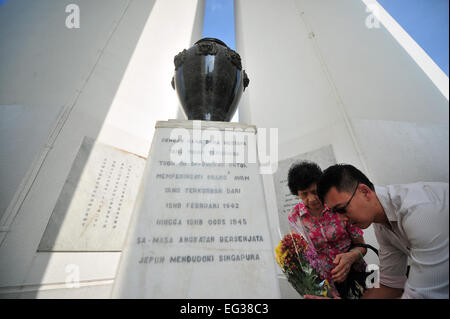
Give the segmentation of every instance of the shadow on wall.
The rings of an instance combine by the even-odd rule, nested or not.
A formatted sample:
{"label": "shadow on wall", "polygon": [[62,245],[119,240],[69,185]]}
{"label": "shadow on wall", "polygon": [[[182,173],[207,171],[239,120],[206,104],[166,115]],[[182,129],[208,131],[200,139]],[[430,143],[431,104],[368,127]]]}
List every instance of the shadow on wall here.
{"label": "shadow on wall", "polygon": [[[63,1],[45,0],[35,1],[15,0],[0,2],[0,84],[0,157],[0,221],[24,178],[29,178],[31,168],[40,166],[48,155],[52,155],[53,143],[68,143],[76,149],[70,149],[75,155],[85,136],[96,139],[102,127],[136,46],[156,0],[102,0],[98,1],[80,0]],[[65,12],[68,4],[76,4],[80,9],[80,28],[67,28],[67,18],[73,11]],[[14,277],[15,272],[27,273],[33,258],[24,259],[29,264],[6,268],[10,273],[1,272],[0,283],[8,282],[8,276]],[[33,283],[44,277],[49,259],[39,263],[39,269],[33,268]],[[38,292],[26,292],[26,298],[36,298]],[[29,242],[33,241],[35,253],[40,242],[33,237]],[[62,141],[57,139],[62,131],[65,137]],[[75,129],[68,133],[68,122]],[[56,199],[60,194],[52,194]]]}

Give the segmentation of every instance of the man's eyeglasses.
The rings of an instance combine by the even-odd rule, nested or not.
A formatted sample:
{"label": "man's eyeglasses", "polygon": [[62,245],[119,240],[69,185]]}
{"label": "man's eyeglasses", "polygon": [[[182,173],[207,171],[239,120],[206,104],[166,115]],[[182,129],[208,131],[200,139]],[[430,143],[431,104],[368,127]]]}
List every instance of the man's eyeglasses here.
{"label": "man's eyeglasses", "polygon": [[359,183],[357,183],[356,187],[351,197],[347,203],[344,206],[336,208],[333,208],[332,211],[339,214],[345,214],[348,206],[356,193],[357,189],[358,189]]}

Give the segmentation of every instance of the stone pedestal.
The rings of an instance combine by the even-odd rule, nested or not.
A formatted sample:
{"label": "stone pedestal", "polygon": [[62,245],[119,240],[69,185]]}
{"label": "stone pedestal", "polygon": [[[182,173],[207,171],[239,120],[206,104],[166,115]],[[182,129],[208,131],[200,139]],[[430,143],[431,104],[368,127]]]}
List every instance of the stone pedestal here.
{"label": "stone pedestal", "polygon": [[262,181],[256,161],[256,127],[236,123],[170,120],[166,122],[158,122],[138,198],[128,232],[112,294],[112,298],[280,298],[276,275],[274,246],[270,238]]}

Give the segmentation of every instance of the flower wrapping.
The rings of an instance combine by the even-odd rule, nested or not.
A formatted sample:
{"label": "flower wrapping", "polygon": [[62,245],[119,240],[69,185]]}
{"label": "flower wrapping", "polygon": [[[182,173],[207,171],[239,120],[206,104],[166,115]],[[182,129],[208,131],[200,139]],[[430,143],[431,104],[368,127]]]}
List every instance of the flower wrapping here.
{"label": "flower wrapping", "polygon": [[314,248],[306,242],[306,241],[299,233],[291,233],[284,236],[275,250],[276,260],[282,269],[288,280],[297,292],[301,295],[331,296],[330,295],[332,289],[328,281],[321,273],[321,262]]}

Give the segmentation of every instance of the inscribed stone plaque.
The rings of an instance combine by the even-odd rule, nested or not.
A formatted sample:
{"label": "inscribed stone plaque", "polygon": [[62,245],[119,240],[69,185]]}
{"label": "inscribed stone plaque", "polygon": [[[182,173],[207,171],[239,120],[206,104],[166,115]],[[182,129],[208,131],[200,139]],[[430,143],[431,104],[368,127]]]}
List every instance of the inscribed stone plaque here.
{"label": "inscribed stone plaque", "polygon": [[86,137],[83,141],[59,197],[39,246],[39,251],[120,251],[122,247],[141,180],[145,163],[145,159],[138,156],[101,143],[96,143],[91,139]]}
{"label": "inscribed stone plaque", "polygon": [[295,205],[300,201],[299,197],[291,194],[288,185],[288,172],[292,164],[297,161],[306,160],[317,163],[322,169],[325,169],[332,165],[336,164],[334,153],[331,145],[313,151],[305,153],[283,160],[279,162],[278,169],[274,176],[274,182],[276,194],[279,218],[280,231],[282,236],[290,232],[290,228],[288,220],[288,215]]}
{"label": "inscribed stone plaque", "polygon": [[[139,197],[127,237],[112,295],[115,298],[279,298],[279,289],[275,271],[274,248],[270,238],[261,178],[258,164],[245,161],[232,163],[237,155],[242,154],[239,146],[246,150],[250,141],[229,145],[224,139],[224,127],[234,130],[243,128],[254,137],[256,128],[239,124],[219,122],[201,122],[202,130],[197,136],[192,129],[193,121],[158,122]],[[213,154],[219,155],[216,163],[195,159],[195,155]],[[191,154],[190,160],[180,162],[174,161],[170,154]],[[178,137],[170,136],[175,127],[189,134]],[[232,162],[224,163],[224,155],[232,155]],[[187,146],[179,152],[175,149],[176,144]],[[241,137],[248,133],[239,132],[237,136]],[[226,145],[235,149],[227,150]]]}

